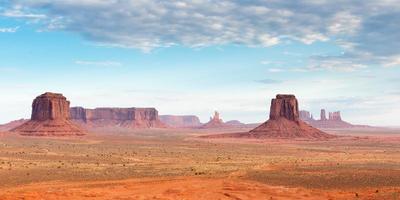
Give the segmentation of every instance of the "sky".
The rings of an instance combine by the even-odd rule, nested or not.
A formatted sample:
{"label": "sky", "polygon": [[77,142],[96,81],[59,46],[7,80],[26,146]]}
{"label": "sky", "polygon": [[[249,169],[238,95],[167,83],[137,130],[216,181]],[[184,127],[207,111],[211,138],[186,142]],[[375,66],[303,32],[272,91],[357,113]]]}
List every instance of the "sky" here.
{"label": "sky", "polygon": [[192,114],[198,116],[205,123],[216,109],[224,120],[239,120],[246,123],[261,122],[268,119],[270,101],[276,94],[285,93],[295,94],[299,101],[300,109],[309,110],[317,117],[321,108],[331,111],[341,110],[343,119],[352,123],[382,126],[400,126],[400,4],[399,0],[339,0],[335,1],[321,0],[300,0],[296,1],[262,0],[245,1],[241,0],[166,0],[0,0],[0,123],[22,118],[30,118],[32,99],[46,91],[62,93],[71,101],[71,106],[96,107],[154,107],[162,114]]}

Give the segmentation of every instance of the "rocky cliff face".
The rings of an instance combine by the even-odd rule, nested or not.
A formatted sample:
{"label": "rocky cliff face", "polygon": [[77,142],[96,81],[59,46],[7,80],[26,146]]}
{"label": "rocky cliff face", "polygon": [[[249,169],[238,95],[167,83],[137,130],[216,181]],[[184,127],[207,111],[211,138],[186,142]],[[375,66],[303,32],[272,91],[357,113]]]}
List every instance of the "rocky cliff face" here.
{"label": "rocky cliff face", "polygon": [[126,128],[164,128],[167,126],[159,120],[158,111],[154,108],[103,108],[87,109],[80,107],[74,107],[70,109],[70,115],[71,119],[77,122],[90,128],[103,127],[111,127],[116,126]]}
{"label": "rocky cliff face", "polygon": [[65,120],[69,118],[69,107],[70,103],[62,94],[50,93],[48,92],[39,96],[33,101],[32,105],[32,109],[31,120],[41,121],[50,120],[59,120],[57,119]]}
{"label": "rocky cliff face", "polygon": [[32,104],[32,109],[31,120],[11,130],[17,132],[18,132],[22,135],[45,136],[57,136],[78,135],[82,135],[84,134],[80,128],[74,124],[69,120],[69,106],[70,102],[61,94],[47,92],[35,98]]}
{"label": "rocky cliff face", "polygon": [[82,107],[71,107],[70,110],[70,119],[74,120],[78,120],[84,122],[88,121],[86,119],[86,109],[85,109]]}
{"label": "rocky cliff face", "polygon": [[291,121],[298,121],[299,119],[299,113],[298,104],[297,100],[294,95],[277,95],[276,98],[271,100],[270,115],[269,119],[271,120],[275,120],[281,118],[285,118]]}
{"label": "rocky cliff face", "polygon": [[299,119],[298,102],[294,95],[277,95],[276,98],[271,101],[270,117],[268,121],[262,124],[249,132],[249,135],[243,134],[241,135],[246,137],[265,138],[302,138],[323,139],[332,138],[333,136],[325,133],[317,129],[312,127]]}
{"label": "rocky cliff face", "polygon": [[171,127],[180,128],[192,128],[201,126],[202,124],[197,116],[191,115],[184,115],[180,116],[176,115],[160,115],[159,117],[162,122]]}

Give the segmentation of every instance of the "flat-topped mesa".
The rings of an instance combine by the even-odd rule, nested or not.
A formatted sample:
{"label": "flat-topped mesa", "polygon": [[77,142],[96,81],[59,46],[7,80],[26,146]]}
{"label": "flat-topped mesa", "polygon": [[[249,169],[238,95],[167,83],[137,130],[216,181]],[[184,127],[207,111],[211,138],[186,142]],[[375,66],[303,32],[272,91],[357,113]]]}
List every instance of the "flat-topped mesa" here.
{"label": "flat-topped mesa", "polygon": [[197,116],[193,115],[160,115],[159,117],[161,121],[171,127],[178,128],[187,128],[200,127],[202,124]]}
{"label": "flat-topped mesa", "polygon": [[110,127],[137,128],[166,128],[167,126],[159,120],[158,111],[154,108],[103,108],[87,109],[80,107],[74,107],[70,109],[70,116],[72,120],[76,122],[89,128]]}
{"label": "flat-topped mesa", "polygon": [[299,119],[299,115],[298,102],[295,96],[293,95],[282,94],[278,94],[277,96],[276,94],[276,98],[271,100],[270,114],[269,118],[272,120],[278,119],[282,117],[292,121],[296,121],[296,123]]}
{"label": "flat-topped mesa", "polygon": [[70,102],[61,94],[47,92],[35,98],[32,104],[32,110],[31,119],[25,123],[11,130],[11,131],[18,132],[22,135],[35,136],[63,136],[84,135],[83,131],[69,120],[70,113],[69,108]]}
{"label": "flat-topped mesa", "polygon": [[61,94],[47,92],[35,98],[32,104],[32,109],[31,120],[41,121],[50,120],[56,120],[60,119],[63,120],[67,120],[69,117],[69,108],[70,102]]}

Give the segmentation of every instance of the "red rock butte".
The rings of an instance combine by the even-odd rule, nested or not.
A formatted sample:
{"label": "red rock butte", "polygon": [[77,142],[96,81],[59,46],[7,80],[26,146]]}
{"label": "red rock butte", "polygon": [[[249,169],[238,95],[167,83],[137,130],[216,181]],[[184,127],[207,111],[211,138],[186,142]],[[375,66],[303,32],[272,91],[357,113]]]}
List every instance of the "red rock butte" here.
{"label": "red rock butte", "polygon": [[84,132],[76,125],[69,120],[70,115],[69,110],[70,102],[61,94],[47,92],[37,97],[36,97],[32,104],[32,110],[31,119],[25,123],[11,130],[11,131],[20,133],[21,135],[34,136],[77,136],[84,135]]}
{"label": "red rock butte", "polygon": [[315,128],[300,120],[299,117],[298,101],[294,95],[286,95],[278,94],[275,99],[272,99],[271,104],[269,120],[249,132],[250,137],[261,138],[302,138],[325,139],[335,137],[335,136],[325,133]]}
{"label": "red rock butte", "polygon": [[210,121],[205,124],[199,128],[205,128],[203,129],[212,128],[221,128],[225,127],[225,125],[223,121],[220,117],[218,112],[216,110],[213,117],[210,117]]}

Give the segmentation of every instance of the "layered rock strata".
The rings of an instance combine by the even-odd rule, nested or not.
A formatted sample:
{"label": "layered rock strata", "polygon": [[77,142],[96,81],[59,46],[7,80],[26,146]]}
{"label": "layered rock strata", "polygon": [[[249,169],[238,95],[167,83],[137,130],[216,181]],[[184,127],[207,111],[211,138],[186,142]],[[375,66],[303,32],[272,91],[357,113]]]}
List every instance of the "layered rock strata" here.
{"label": "layered rock strata", "polygon": [[15,128],[10,131],[21,133],[21,135],[34,136],[76,136],[85,135],[81,128],[72,122],[69,118],[70,114],[69,109],[70,102],[61,94],[47,92],[35,98],[32,104],[32,109],[31,120],[30,120]]}
{"label": "layered rock strata", "polygon": [[74,107],[70,109],[70,116],[72,120],[80,124],[89,128],[111,127],[134,128],[166,128],[167,126],[159,120],[158,111],[154,108],[102,108],[88,109],[80,107]]}

